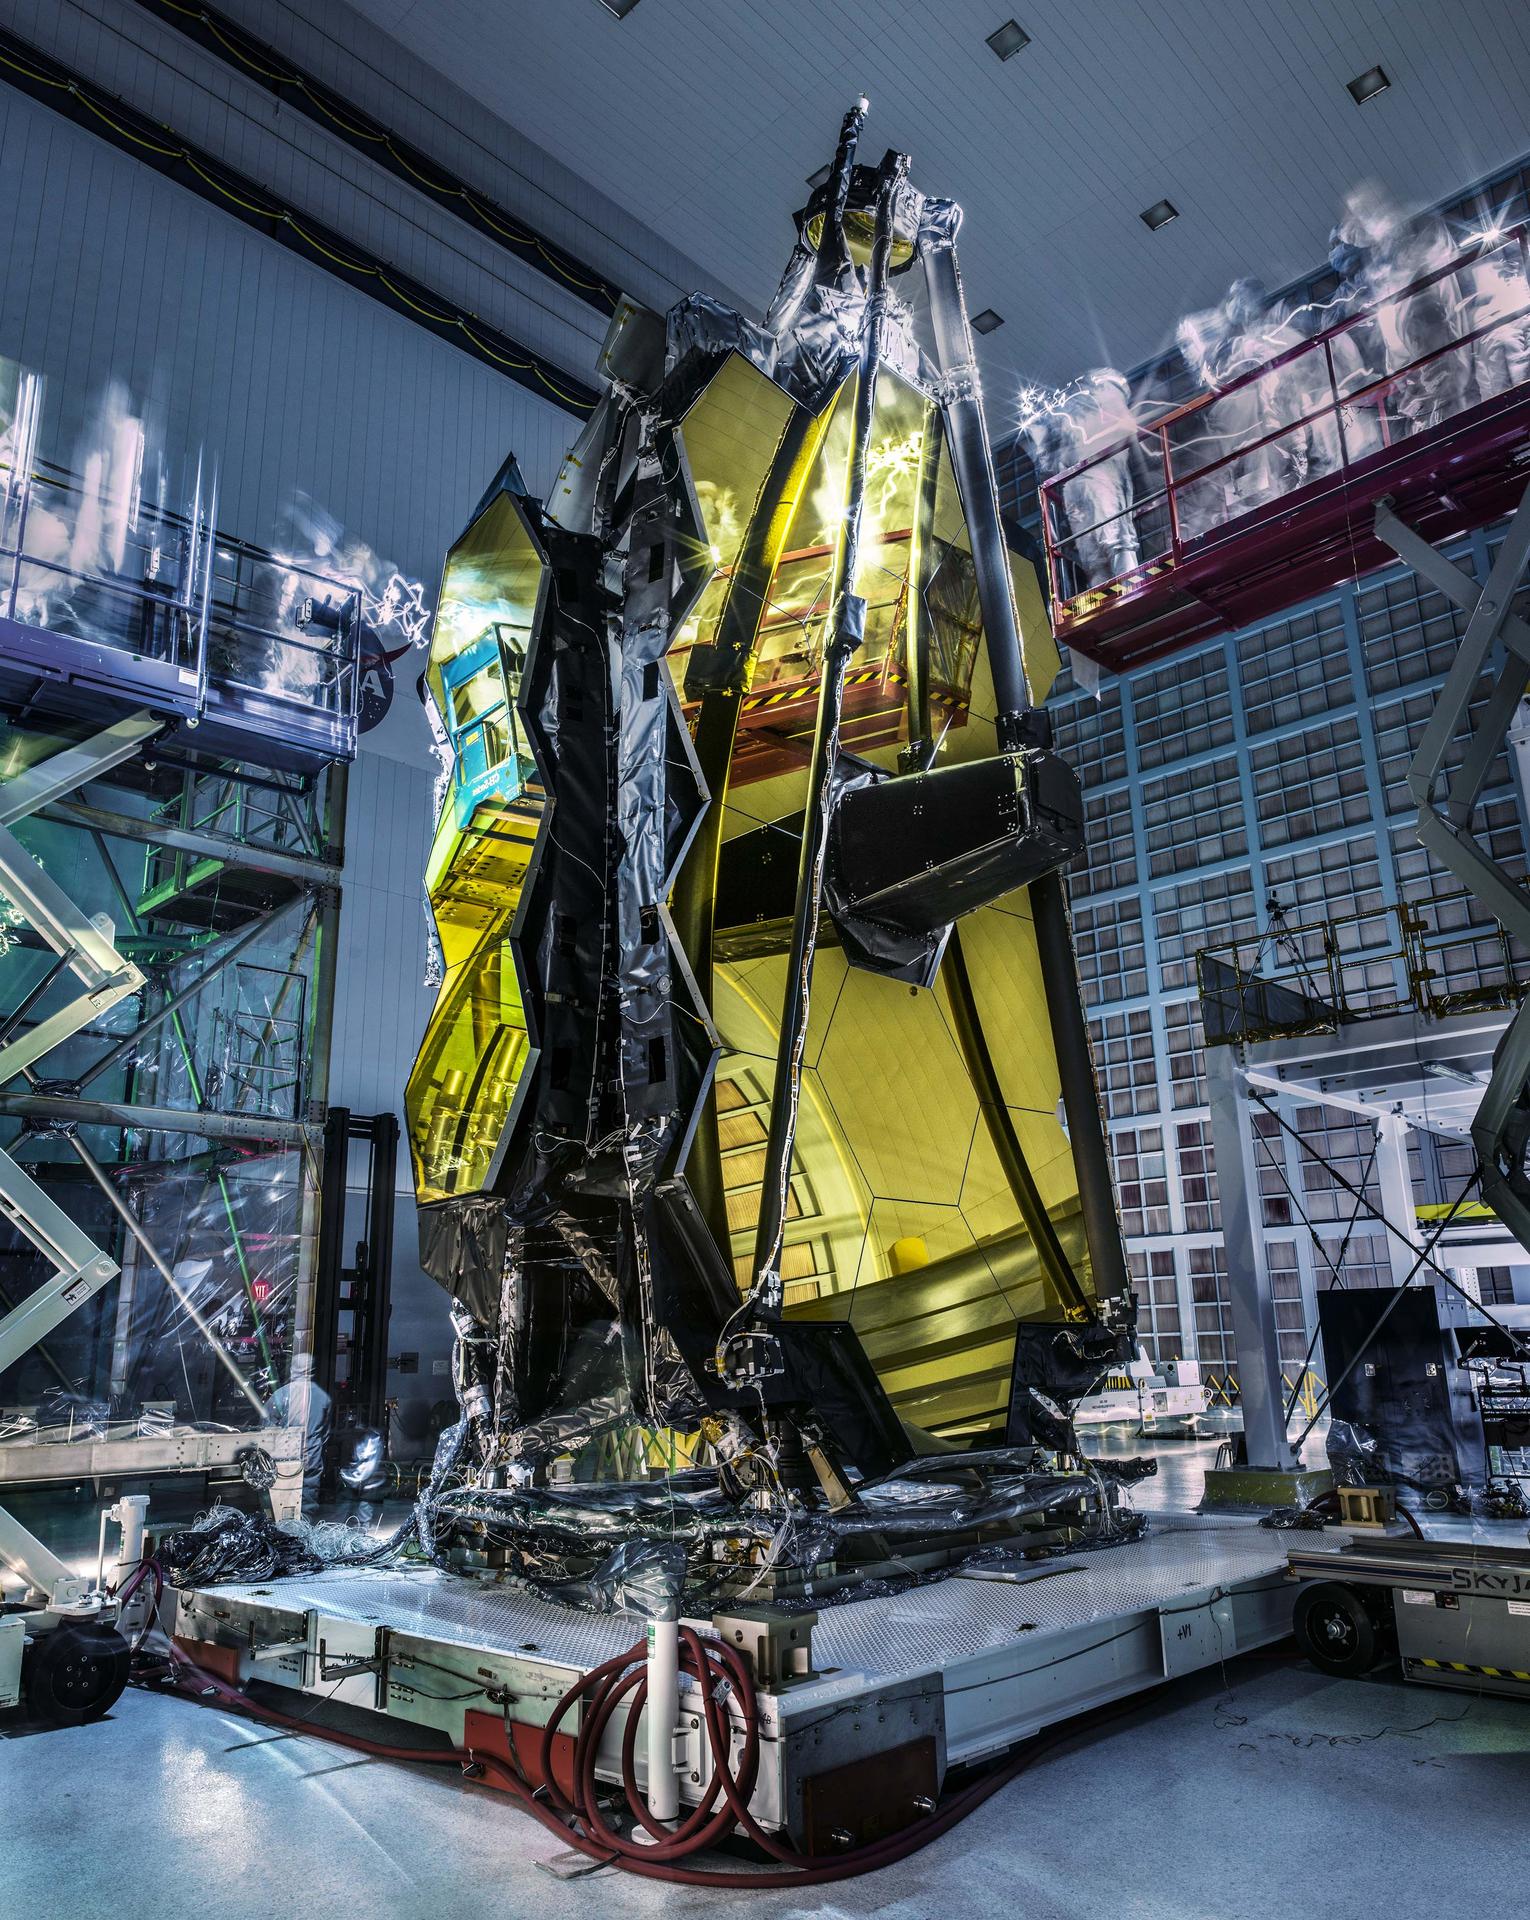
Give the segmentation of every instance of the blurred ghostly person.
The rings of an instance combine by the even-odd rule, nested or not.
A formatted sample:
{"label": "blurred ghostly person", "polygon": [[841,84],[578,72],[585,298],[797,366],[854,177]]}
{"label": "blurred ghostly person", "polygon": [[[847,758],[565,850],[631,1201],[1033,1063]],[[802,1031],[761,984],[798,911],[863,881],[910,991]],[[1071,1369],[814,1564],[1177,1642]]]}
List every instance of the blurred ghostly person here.
{"label": "blurred ghostly person", "polygon": [[1403,214],[1378,187],[1364,187],[1350,194],[1341,226],[1348,239],[1366,252],[1359,282],[1364,304],[1372,306],[1385,374],[1398,376],[1388,395],[1393,430],[1406,434],[1427,430],[1462,410],[1468,402],[1474,371],[1471,349],[1449,350],[1471,328],[1474,291],[1470,269],[1441,274],[1458,250],[1444,221],[1436,213]]}
{"label": "blurred ghostly person", "polygon": [[1074,590],[1103,583],[1130,571],[1140,561],[1140,543],[1134,512],[1136,489],[1132,468],[1138,431],[1127,378],[1114,368],[1097,368],[1081,376],[1062,396],[1052,415],[1047,455],[1057,473],[1089,462],[1085,469],[1064,480],[1060,489],[1069,529],[1068,546],[1078,578]]}
{"label": "blurred ghostly person", "polygon": [[1471,326],[1486,329],[1474,345],[1475,375],[1478,399],[1490,399],[1530,380],[1530,285],[1527,281],[1524,260],[1516,242],[1493,249],[1479,261],[1475,270],[1476,292]]}
{"label": "blurred ghostly person", "polygon": [[1269,363],[1300,343],[1301,334],[1274,306],[1261,281],[1247,276],[1232,283],[1219,306],[1185,317],[1177,331],[1181,352],[1205,388],[1221,397],[1188,416],[1176,431],[1173,449],[1181,537],[1194,538],[1303,483],[1308,472],[1308,436],[1300,424],[1309,408],[1300,362],[1269,368]]}
{"label": "blurred ghostly person", "polygon": [[1320,329],[1343,328],[1331,334],[1328,349],[1339,412],[1344,458],[1352,465],[1385,445],[1382,411],[1385,396],[1367,391],[1386,376],[1386,357],[1374,319],[1364,311],[1368,249],[1362,233],[1342,220],[1329,233],[1329,263],[1338,278],[1335,290],[1318,323]]}
{"label": "blurred ghostly person", "polygon": [[28,504],[22,560],[18,570],[17,615],[23,621],[115,646],[125,646],[141,639],[139,610],[129,596],[101,583],[142,571],[143,556],[132,549],[141,503],[146,432],[124,385],[114,380],[107,385],[75,447],[75,483],[69,487],[33,487]]}
{"label": "blurred ghostly person", "polygon": [[299,1427],[304,1432],[303,1455],[303,1502],[305,1509],[318,1498],[326,1448],[332,1424],[333,1410],[331,1398],[313,1378],[312,1355],[300,1353],[294,1356],[288,1383],[276,1389],[268,1403],[268,1411],[276,1424]]}

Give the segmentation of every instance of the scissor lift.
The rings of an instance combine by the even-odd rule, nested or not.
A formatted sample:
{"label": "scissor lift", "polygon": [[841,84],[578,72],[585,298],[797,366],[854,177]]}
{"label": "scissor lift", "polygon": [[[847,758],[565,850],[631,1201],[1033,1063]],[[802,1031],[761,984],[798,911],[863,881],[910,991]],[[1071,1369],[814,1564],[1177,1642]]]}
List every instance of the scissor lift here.
{"label": "scissor lift", "polygon": [[[206,762],[221,757],[310,772],[355,757],[360,620],[360,592],[217,530],[216,489],[200,470],[184,513],[137,497],[121,502],[106,481],[88,482],[37,456],[42,384],[35,374],[20,374],[10,462],[0,462],[0,702],[17,711],[103,726],[145,709],[178,723],[184,747]],[[94,542],[75,542],[73,530],[104,515],[119,520],[104,562]]]}
{"label": "scissor lift", "polygon": [[[1384,498],[1420,538],[1435,543],[1488,522],[1512,507],[1525,483],[1530,434],[1530,230],[1522,226],[1485,240],[1406,288],[1357,311],[1226,385],[1205,392],[1041,486],[1043,535],[1057,638],[1112,671],[1125,671],[1276,613],[1337,582],[1388,563],[1391,544],[1374,522],[1375,503]],[[1419,299],[1448,283],[1482,288],[1470,309],[1477,324],[1375,377],[1381,310]],[[1134,564],[1099,578],[1086,555],[1136,553]],[[1274,422],[1250,437],[1229,433],[1224,423],[1248,413]],[[1417,402],[1426,382],[1450,392],[1432,409]]]}

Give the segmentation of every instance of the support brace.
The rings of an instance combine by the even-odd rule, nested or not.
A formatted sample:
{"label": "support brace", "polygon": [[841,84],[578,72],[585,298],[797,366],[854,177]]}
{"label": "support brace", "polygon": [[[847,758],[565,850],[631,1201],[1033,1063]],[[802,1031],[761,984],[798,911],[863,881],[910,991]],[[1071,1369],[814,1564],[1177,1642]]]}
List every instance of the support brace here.
{"label": "support brace", "polygon": [[[0,1083],[29,1072],[32,1063],[145,983],[143,975],[116,950],[109,922],[90,920],[30,856],[8,827],[0,824],[0,889],[84,985],[81,996],[0,1049]],[[9,1155],[0,1150],[0,1211],[56,1270],[54,1276],[0,1319],[0,1371],[7,1369],[117,1275],[119,1268]],[[0,820],[16,821],[128,758],[158,727],[139,714],[36,766],[0,790]],[[13,1568],[59,1612],[84,1603],[84,1583],[32,1533],[0,1507],[0,1561]]]}
{"label": "support brace", "polygon": [[[1397,519],[1385,500],[1376,507],[1375,533],[1417,573],[1469,614],[1466,629],[1408,771],[1408,787],[1419,808],[1418,832],[1421,842],[1497,918],[1508,937],[1530,947],[1530,894],[1471,830],[1471,819],[1489,770],[1514,729],[1530,669],[1530,625],[1513,612],[1513,602],[1530,566],[1530,490],[1528,486],[1508,526],[1487,582],[1483,587]],[[1525,1153],[1530,1141],[1530,998],[1521,1003],[1501,1042],[1471,1131],[1485,1197],[1522,1244],[1530,1249],[1530,1178]],[[1442,795],[1440,789],[1454,740],[1471,722],[1471,707],[1484,673],[1490,670],[1495,642],[1505,648],[1505,662],[1486,707],[1473,729],[1465,756]]]}

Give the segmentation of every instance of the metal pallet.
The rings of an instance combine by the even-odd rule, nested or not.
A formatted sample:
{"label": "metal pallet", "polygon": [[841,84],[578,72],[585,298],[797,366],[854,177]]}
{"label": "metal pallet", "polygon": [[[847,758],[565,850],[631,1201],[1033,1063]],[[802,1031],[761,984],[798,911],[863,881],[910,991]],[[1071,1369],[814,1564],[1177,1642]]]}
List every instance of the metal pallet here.
{"label": "metal pallet", "polygon": [[[1287,1576],[1287,1536],[1235,1518],[1166,1513],[1140,1541],[1037,1560],[994,1552],[937,1583],[824,1608],[812,1630],[812,1673],[760,1698],[763,1759],[752,1810],[763,1824],[799,1832],[807,1784],[846,1761],[889,1758],[921,1739],[935,1739],[939,1772],[1001,1751],[1049,1725],[1280,1638],[1290,1630],[1294,1590]],[[485,1699],[447,1701],[455,1681],[507,1690],[494,1718],[540,1726],[571,1680],[643,1639],[646,1623],[636,1616],[582,1613],[491,1582],[424,1569],[333,1569],[315,1576],[182,1592],[175,1631],[191,1652],[242,1683],[252,1680],[340,1701],[447,1734],[456,1744],[482,1743]],[[710,1767],[682,1692],[682,1798],[693,1800]],[[598,1772],[618,1779],[623,1714],[606,1731]],[[1308,1543],[1313,1553],[1339,1551],[1348,1538],[1327,1532]]]}

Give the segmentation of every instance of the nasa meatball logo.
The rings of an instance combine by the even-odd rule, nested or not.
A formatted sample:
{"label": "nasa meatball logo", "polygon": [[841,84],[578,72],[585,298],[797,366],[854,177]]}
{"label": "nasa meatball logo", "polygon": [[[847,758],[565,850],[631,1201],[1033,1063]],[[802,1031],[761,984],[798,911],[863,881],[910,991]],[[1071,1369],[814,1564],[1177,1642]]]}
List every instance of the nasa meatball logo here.
{"label": "nasa meatball logo", "polygon": [[393,702],[395,687],[393,661],[410,650],[408,644],[392,650],[385,649],[374,630],[364,629],[358,666],[358,731],[363,734],[374,730],[385,718]]}

